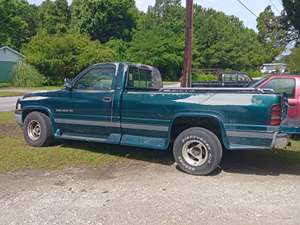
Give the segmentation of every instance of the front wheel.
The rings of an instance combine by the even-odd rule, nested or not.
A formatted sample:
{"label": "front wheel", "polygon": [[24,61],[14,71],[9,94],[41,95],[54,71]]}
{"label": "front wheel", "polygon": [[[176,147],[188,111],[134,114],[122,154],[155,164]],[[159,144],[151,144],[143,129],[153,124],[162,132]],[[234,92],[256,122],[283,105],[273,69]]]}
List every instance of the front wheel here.
{"label": "front wheel", "polygon": [[40,112],[39,112],[34,111],[27,115],[24,121],[23,131],[24,137],[27,143],[32,146],[37,147],[47,146],[51,144],[53,140],[52,132],[52,128],[50,118],[46,115]]}
{"label": "front wheel", "polygon": [[174,157],[176,162],[180,168],[185,172],[194,175],[208,175],[212,173],[218,166],[222,158],[222,146],[219,140],[215,134],[208,130],[203,128],[193,127],[195,128],[190,128],[184,131],[178,135],[174,143],[173,150]]}

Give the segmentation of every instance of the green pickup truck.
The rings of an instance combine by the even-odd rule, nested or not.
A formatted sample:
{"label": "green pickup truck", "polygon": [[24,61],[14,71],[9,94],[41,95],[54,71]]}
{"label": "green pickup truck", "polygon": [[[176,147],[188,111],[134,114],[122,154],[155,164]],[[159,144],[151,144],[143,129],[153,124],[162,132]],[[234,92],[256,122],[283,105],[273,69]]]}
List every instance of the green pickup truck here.
{"label": "green pickup truck", "polygon": [[47,146],[55,139],[66,139],[116,144],[162,150],[172,149],[175,160],[179,167],[185,172],[196,175],[206,175],[212,173],[221,162],[223,150],[264,149],[285,148],[288,143],[288,136],[280,131],[280,125],[286,116],[287,106],[285,98],[270,91],[252,88],[163,88],[161,76],[157,68],[145,65],[129,63],[106,63],[93,65],[84,70],[73,80],[65,80],[65,88],[62,90],[27,94],[17,101],[15,113],[18,124],[22,126],[26,142],[32,146]]}

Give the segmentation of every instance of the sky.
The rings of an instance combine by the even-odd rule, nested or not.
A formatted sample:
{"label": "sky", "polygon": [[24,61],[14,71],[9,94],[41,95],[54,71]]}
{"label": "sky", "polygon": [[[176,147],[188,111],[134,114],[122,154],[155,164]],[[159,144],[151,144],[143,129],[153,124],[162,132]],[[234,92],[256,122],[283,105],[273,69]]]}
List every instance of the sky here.
{"label": "sky", "polygon": [[[236,0],[194,0],[195,3],[204,7],[208,8],[212,8],[223,12],[228,15],[233,15],[239,17],[244,23],[248,27],[256,30],[256,17],[249,12]],[[277,16],[282,9],[281,0],[241,0],[246,6],[258,16],[268,5],[271,5],[273,10]],[[153,5],[156,0],[136,0],[137,7],[141,10],[146,11],[149,5]],[[31,3],[40,4],[43,0],[27,0]],[[271,4],[274,3],[275,7]],[[67,0],[70,2],[72,0]],[[185,2],[183,0],[183,5]]]}

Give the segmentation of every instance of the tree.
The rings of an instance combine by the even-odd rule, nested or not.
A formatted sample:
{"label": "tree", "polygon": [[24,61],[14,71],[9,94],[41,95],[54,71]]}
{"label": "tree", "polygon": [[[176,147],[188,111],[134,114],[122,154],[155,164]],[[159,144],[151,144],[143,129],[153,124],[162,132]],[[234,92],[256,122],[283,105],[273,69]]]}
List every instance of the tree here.
{"label": "tree", "polygon": [[67,76],[73,77],[86,67],[91,64],[115,60],[115,56],[113,51],[104,46],[97,41],[90,41],[89,38],[81,35],[71,34],[47,35],[41,33],[36,36],[22,49],[22,53],[26,56],[26,61],[37,68],[47,79],[49,84],[58,84],[62,82],[64,77]]}
{"label": "tree", "polygon": [[67,0],[59,0],[53,1],[49,0],[45,0],[41,5],[39,8],[38,12],[39,16],[40,29],[48,34],[66,33],[69,27],[70,17],[70,12]]}
{"label": "tree", "polygon": [[300,0],[282,0],[283,8],[284,8],[283,13],[283,17],[282,22],[288,32],[288,36],[290,41],[294,41],[299,42],[300,22]]}
{"label": "tree", "polygon": [[282,26],[280,22],[281,17],[276,17],[271,8],[271,6],[269,6],[265,8],[265,9],[259,16],[257,19],[258,38],[260,42],[264,45],[264,47],[269,54],[270,58],[268,61],[272,61],[277,56],[281,53],[282,53],[288,43],[287,36],[287,34],[285,30]]}
{"label": "tree", "polygon": [[72,22],[72,26],[76,32],[83,34],[88,34],[94,40],[100,40],[103,44],[111,39],[120,39],[126,41],[130,41],[132,36],[133,29],[135,28],[136,24],[137,9],[136,9],[134,0],[96,0],[92,1],[78,0],[74,0],[71,6]]}
{"label": "tree", "polygon": [[127,56],[128,44],[129,46],[128,42],[122,41],[124,40],[116,39],[112,39],[106,43],[105,42],[105,46],[111,49],[115,52],[116,56],[115,60],[116,59],[118,61],[123,61],[127,60]]}
{"label": "tree", "polygon": [[264,46],[258,41],[257,34],[252,30],[244,27],[243,23],[237,18],[233,16],[228,16],[221,12],[218,12],[212,9],[205,9],[199,6],[195,7],[195,35],[194,58],[193,63],[195,69],[202,68],[208,68],[206,69],[217,68],[225,69],[227,68],[235,70],[256,70],[268,57],[268,52],[265,52]]}
{"label": "tree", "polygon": [[143,63],[153,65],[159,68],[163,75],[164,79],[171,80],[178,79],[182,66],[183,61],[184,39],[184,10],[178,0],[158,0],[154,7],[150,7],[148,11],[145,15],[141,15],[136,32],[134,34],[133,39],[128,50],[128,56],[129,60]]}
{"label": "tree", "polygon": [[291,54],[291,55],[288,56],[287,60],[288,64],[288,68],[291,73],[300,73],[300,47],[295,47],[297,48],[294,48]]}
{"label": "tree", "polygon": [[35,12],[36,8],[34,5],[30,5],[24,0],[0,0],[0,43],[8,45],[13,48],[16,48],[18,51],[22,46],[23,44],[28,42],[32,36],[36,34],[37,24],[37,20]]}

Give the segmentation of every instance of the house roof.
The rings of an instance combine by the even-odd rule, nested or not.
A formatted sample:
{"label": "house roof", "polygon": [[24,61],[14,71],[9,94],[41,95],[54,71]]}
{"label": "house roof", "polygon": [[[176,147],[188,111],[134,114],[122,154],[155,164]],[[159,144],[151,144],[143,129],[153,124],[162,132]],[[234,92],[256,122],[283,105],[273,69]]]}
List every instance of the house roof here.
{"label": "house roof", "polygon": [[0,44],[0,50],[5,49],[6,49],[16,54],[16,55],[20,55],[19,56],[24,58],[25,56],[19,52],[7,46],[4,46]]}

